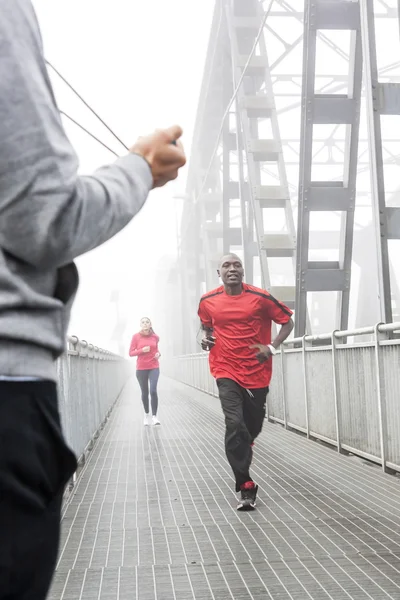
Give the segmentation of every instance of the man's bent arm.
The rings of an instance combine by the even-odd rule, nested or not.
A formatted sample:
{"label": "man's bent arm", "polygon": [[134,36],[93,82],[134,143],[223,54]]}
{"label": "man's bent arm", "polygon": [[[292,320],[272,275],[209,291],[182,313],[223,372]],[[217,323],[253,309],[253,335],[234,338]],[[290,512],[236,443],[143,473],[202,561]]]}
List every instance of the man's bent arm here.
{"label": "man's bent arm", "polygon": [[272,344],[277,350],[279,347],[289,336],[294,327],[294,323],[292,318],[288,322],[282,325],[280,330],[277,336],[273,342],[272,343]]}
{"label": "man's bent arm", "polygon": [[0,246],[7,252],[33,266],[48,267],[59,267],[108,240],[125,226],[142,207],[153,184],[150,168],[142,157],[132,154],[122,157],[110,166],[98,170],[91,177],[79,177],[77,158],[65,134],[55,101],[43,58],[40,34],[30,0],[0,0]]}
{"label": "man's bent arm", "polygon": [[213,327],[208,325],[206,325],[203,323],[201,323],[201,328],[205,333],[208,337],[208,335],[212,335],[213,331]]}

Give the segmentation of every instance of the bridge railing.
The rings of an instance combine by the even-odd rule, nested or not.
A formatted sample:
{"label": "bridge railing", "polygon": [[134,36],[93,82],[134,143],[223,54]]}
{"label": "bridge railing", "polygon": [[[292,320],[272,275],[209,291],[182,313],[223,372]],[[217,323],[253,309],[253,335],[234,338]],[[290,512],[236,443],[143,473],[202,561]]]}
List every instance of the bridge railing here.
{"label": "bridge railing", "polygon": [[[339,452],[348,452],[382,465],[384,470],[400,471],[400,339],[393,339],[392,333],[400,331],[400,323],[378,325],[350,331],[337,331],[317,336],[306,336],[285,342],[280,352],[274,359],[274,372],[268,402],[268,418],[290,429],[299,431],[311,438],[319,439],[337,448]],[[207,393],[217,395],[216,385],[209,373],[207,354],[201,353],[178,357],[169,362],[168,369],[170,376]],[[372,340],[364,343],[357,340],[364,335],[369,335]]]}
{"label": "bridge railing", "polygon": [[107,419],[122,390],[131,374],[131,367],[128,361],[121,357],[72,336],[68,338],[68,351],[57,361],[59,392],[59,405],[64,434],[69,444],[80,460],[84,458]]}

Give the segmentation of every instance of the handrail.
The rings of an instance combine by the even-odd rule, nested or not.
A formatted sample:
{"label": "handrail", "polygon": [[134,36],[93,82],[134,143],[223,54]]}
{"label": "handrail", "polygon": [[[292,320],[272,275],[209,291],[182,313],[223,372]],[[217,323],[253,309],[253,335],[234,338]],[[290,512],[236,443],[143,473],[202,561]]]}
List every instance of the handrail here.
{"label": "handrail", "polygon": [[[365,335],[374,335],[376,330],[380,333],[384,333],[386,334],[398,331],[400,332],[400,322],[388,323],[390,324],[379,323],[373,326],[368,326],[360,328],[347,330],[335,330],[330,332],[314,335],[307,335],[300,337],[288,339],[282,343],[285,348],[294,345],[302,346],[303,343],[308,344],[315,342],[327,341],[332,343],[333,338],[339,340],[351,337],[355,337]],[[182,355],[178,355],[173,358],[188,358],[201,356],[205,354],[206,351]]]}
{"label": "handrail", "polygon": [[80,460],[84,462],[86,454],[106,422],[124,386],[132,374],[132,369],[128,360],[123,357],[101,348],[74,335],[68,335],[67,340],[67,351],[58,359],[57,364],[59,399],[59,407],[64,433],[69,444],[73,449]]}
{"label": "handrail", "polygon": [[[76,353],[82,356],[87,356],[91,358],[101,358],[109,360],[120,360],[124,358],[121,356],[87,342],[86,340],[81,339],[74,335],[70,335],[67,337],[68,347],[68,353]],[[86,353],[84,352],[86,349]]]}
{"label": "handrail", "polygon": [[351,330],[335,330],[329,333],[325,333],[316,335],[308,335],[288,340],[283,343],[284,346],[295,344],[300,344],[304,341],[308,343],[316,341],[329,341],[334,337],[337,339],[343,339],[349,337],[355,337],[363,335],[373,335],[377,327],[379,333],[391,333],[395,331],[400,331],[400,322],[386,324],[380,323],[374,326],[368,326]]}
{"label": "handrail", "polygon": [[[400,322],[396,322],[348,330],[305,336],[285,341],[274,361],[274,375],[267,400],[267,419],[333,446],[340,452],[348,452],[381,465],[383,470],[400,472],[400,437],[398,401],[400,390],[400,337],[389,335],[394,332],[400,332]],[[218,390],[215,381],[210,375],[207,353],[203,352],[174,358],[168,361],[165,366],[171,377],[209,394],[217,396]],[[358,342],[344,343],[345,339],[370,334],[370,339]]]}

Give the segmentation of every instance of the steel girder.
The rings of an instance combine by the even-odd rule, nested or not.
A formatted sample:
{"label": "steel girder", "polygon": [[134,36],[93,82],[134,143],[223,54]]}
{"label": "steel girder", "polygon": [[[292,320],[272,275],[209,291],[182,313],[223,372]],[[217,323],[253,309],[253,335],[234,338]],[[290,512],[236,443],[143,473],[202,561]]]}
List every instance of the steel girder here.
{"label": "steel girder", "polygon": [[[305,0],[303,68],[302,116],[301,123],[299,197],[297,237],[296,298],[296,316],[295,335],[300,336],[307,332],[307,301],[309,292],[338,292],[336,326],[342,330],[348,327],[350,291],[350,279],[353,243],[354,212],[355,208],[362,77],[362,53],[360,27],[360,3],[346,0]],[[351,31],[352,56],[350,62],[348,94],[315,94],[316,49],[317,31],[330,29]],[[346,125],[345,162],[342,181],[336,182],[313,179],[313,136],[315,125]],[[309,259],[310,221],[312,212],[339,211],[341,215],[341,235],[338,261],[313,261]]]}
{"label": "steel girder", "polygon": [[[239,251],[246,246],[256,252],[254,224],[249,189],[246,185],[247,170],[246,153],[237,153],[237,147],[246,147],[242,126],[235,128],[234,121],[240,112],[234,106],[220,138],[220,128],[228,97],[233,89],[233,75],[237,76],[230,64],[232,60],[232,40],[226,23],[225,0],[216,0],[216,4],[199,103],[187,185],[188,198],[182,219],[179,270],[182,283],[184,331],[189,338],[196,333],[198,325],[196,314],[198,297],[203,290],[217,285],[216,260],[228,245]],[[299,136],[284,127],[291,115],[298,120],[296,113],[300,109],[302,72],[300,49],[303,37],[303,12],[300,0],[275,0],[265,28],[274,98],[281,129],[281,139],[293,211],[297,210],[299,146]],[[330,167],[338,164],[346,138],[339,129],[333,126],[332,132],[320,139],[320,145],[314,153],[313,164]],[[329,74],[328,69],[315,77],[315,93],[344,94],[349,78],[333,68]],[[323,32],[317,31],[317,38],[321,44],[341,60],[352,60],[351,56]],[[359,138],[360,153],[358,171],[361,175],[369,171],[369,162],[364,157],[368,152],[366,135],[362,132]],[[381,82],[398,81],[397,62],[393,61],[379,70]],[[224,177],[226,184],[228,157],[230,171],[245,173],[245,184],[238,188],[241,182],[231,182],[229,192],[223,185]],[[393,150],[393,140],[384,140],[384,163],[399,163],[398,151]],[[395,17],[397,13],[384,2],[377,0],[379,11],[376,15],[380,22]],[[256,282],[259,275],[256,269],[251,273],[252,264],[256,266],[258,258],[246,260],[251,251],[244,256],[247,275]],[[359,184],[357,207],[364,204],[368,207],[369,189],[361,189]],[[277,173],[265,162],[260,171],[279,184]],[[181,351],[191,351],[199,346],[188,346],[186,341]],[[268,3],[259,1],[257,6],[263,11]],[[299,62],[287,63],[291,56],[299,57]],[[228,195],[231,206],[226,210]],[[375,318],[371,312],[368,322]],[[225,211],[222,199],[225,192]],[[214,159],[210,159],[217,146]]]}
{"label": "steel girder", "polygon": [[396,206],[388,206],[385,189],[383,151],[381,124],[381,116],[400,115],[400,84],[395,82],[385,83],[379,81],[375,28],[374,5],[374,0],[360,0],[360,11],[363,48],[366,103],[369,146],[371,190],[377,257],[378,281],[378,291],[380,320],[384,322],[393,322],[393,302],[390,266],[389,241],[400,239],[400,208]]}
{"label": "steel girder", "polygon": [[206,287],[206,271],[210,280],[212,268],[209,258],[211,250],[216,242],[205,236],[204,224],[209,218],[210,214],[215,216],[213,207],[218,204],[221,186],[219,180],[220,169],[217,156],[211,163],[210,161],[215,144],[218,139],[218,133],[224,110],[222,93],[223,53],[222,49],[226,35],[223,30],[223,18],[222,3],[218,0],[215,6],[198,107],[186,188],[187,197],[183,207],[178,262],[179,285],[181,298],[183,329],[183,338],[181,342],[181,353],[191,353],[197,350],[196,338],[198,330],[197,307],[201,295]]}
{"label": "steel girder", "polygon": [[[230,0],[226,5],[226,13],[230,42],[234,87],[236,94],[234,108],[236,136],[236,151],[238,158],[238,181],[242,207],[241,232],[244,261],[250,271],[245,279],[250,283],[259,284],[294,308],[294,272],[295,230],[281,139],[265,37],[260,35],[256,50],[249,63],[248,59],[257,40],[265,16],[258,0]],[[272,185],[265,173],[264,168],[270,168],[275,172],[277,181]],[[260,278],[256,279],[254,258],[259,264]],[[287,258],[286,275],[282,277],[284,269],[276,265],[284,263]]]}
{"label": "steel girder", "polygon": [[[397,163],[399,157],[390,152],[382,141],[381,124],[382,115],[400,115],[399,84],[390,76],[397,63],[390,64],[378,74],[375,28],[374,0],[361,0],[354,2],[339,0],[306,0],[305,4],[303,74],[302,132],[301,136],[296,285],[296,336],[306,333],[307,297],[309,293],[318,291],[337,292],[337,313],[334,326],[343,329],[348,328],[356,181],[357,175],[363,170],[370,170],[371,187],[364,195],[372,197],[373,221],[375,235],[377,277],[370,263],[364,266],[360,288],[372,296],[377,286],[378,311],[372,309],[373,303],[369,303],[370,313],[363,308],[363,315],[371,314],[383,321],[390,322],[393,316],[393,303],[396,307],[399,301],[396,281],[391,282],[391,270],[388,241],[400,238],[400,207],[387,205],[384,182],[384,153],[390,157],[385,162]],[[318,29],[353,30],[353,53],[350,63],[350,84],[347,96],[314,94],[315,54],[315,42]],[[311,170],[316,163],[317,155],[313,151],[313,126],[318,123],[337,125],[344,122],[348,127],[347,153],[342,181],[318,182],[312,180]],[[341,236],[338,262],[309,261],[309,250],[310,216],[313,211],[342,211]],[[362,154],[370,153],[368,161],[357,159],[363,58],[367,122],[367,145]],[[389,75],[390,81],[380,81],[385,75]],[[319,196],[319,202],[315,200],[316,192]],[[363,319],[355,319],[364,325]],[[396,16],[391,11],[388,17]]]}
{"label": "steel girder", "polygon": [[[237,93],[233,107],[223,122],[220,139],[216,141],[216,151],[212,155],[205,174],[199,181],[195,194],[195,205],[200,206],[197,223],[202,243],[201,262],[198,272],[205,287],[209,289],[218,283],[217,272],[218,260],[224,252],[235,251],[243,256],[247,282],[264,286],[289,304],[294,306],[294,265],[295,231],[272,85],[265,40],[261,37],[257,54],[250,62],[243,77],[243,70],[261,27],[263,13],[258,0],[229,0],[220,3],[221,12],[218,17],[218,37],[216,46],[222,68],[221,87],[216,94],[219,108],[228,106],[239,80],[244,81]],[[269,227],[271,208],[276,213],[280,211],[285,225],[276,232]],[[289,272],[282,278],[282,270],[275,268],[275,283],[271,262],[281,258],[290,260]],[[265,184],[264,166],[272,166],[280,180],[274,185]],[[264,137],[260,131],[267,122],[271,134]],[[198,147],[197,154],[207,156],[211,148],[206,153]],[[214,88],[213,105],[217,101]]]}
{"label": "steel girder", "polygon": [[[182,220],[180,263],[185,293],[191,295],[186,300],[187,309],[192,316],[186,317],[187,330],[194,336],[197,301],[202,292],[218,285],[217,266],[222,253],[234,251],[243,256],[247,282],[264,286],[294,307],[294,265],[295,231],[272,85],[264,36],[260,40],[258,55],[254,57],[247,70],[232,110],[223,117],[261,26],[263,13],[259,0],[219,0],[216,5],[196,125],[187,189],[188,197]],[[274,282],[271,276],[271,260],[287,257],[291,263],[290,270],[281,281]],[[270,209],[282,212],[285,228],[275,232],[268,230],[269,214]],[[279,178],[276,185],[264,185],[263,166],[273,165]],[[264,138],[259,130],[267,121],[272,134]]]}

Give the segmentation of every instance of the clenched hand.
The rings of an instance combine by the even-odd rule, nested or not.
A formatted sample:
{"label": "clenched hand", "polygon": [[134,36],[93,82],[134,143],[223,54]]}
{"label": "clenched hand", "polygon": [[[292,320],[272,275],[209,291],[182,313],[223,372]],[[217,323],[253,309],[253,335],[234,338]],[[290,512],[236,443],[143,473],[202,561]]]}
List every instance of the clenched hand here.
{"label": "clenched hand", "polygon": [[139,138],[130,151],[143,157],[148,163],[151,169],[153,180],[153,188],[160,187],[177,178],[179,169],[184,166],[186,162],[186,158],[183,147],[180,141],[183,131],[178,125],[162,130],[157,130],[152,134],[148,136]]}

